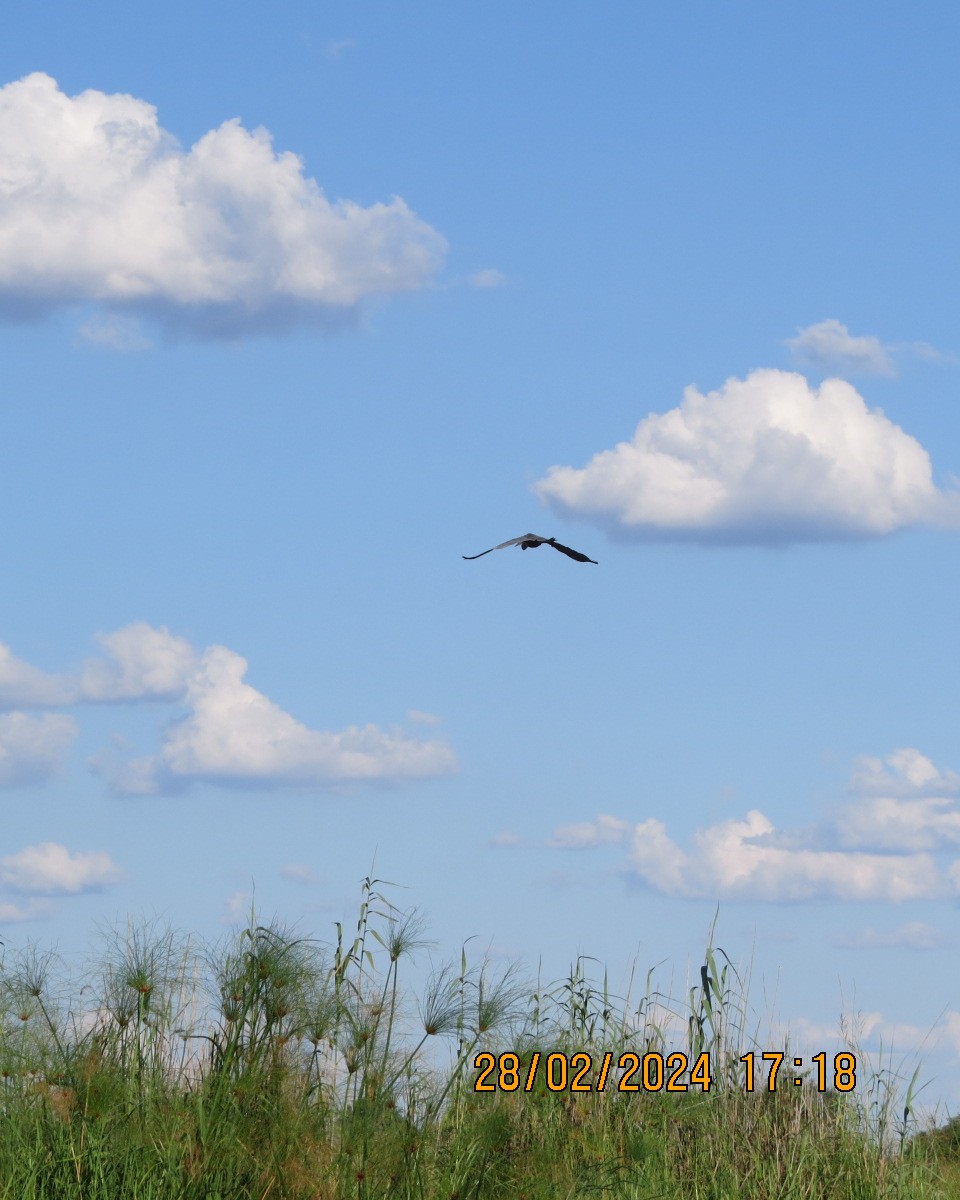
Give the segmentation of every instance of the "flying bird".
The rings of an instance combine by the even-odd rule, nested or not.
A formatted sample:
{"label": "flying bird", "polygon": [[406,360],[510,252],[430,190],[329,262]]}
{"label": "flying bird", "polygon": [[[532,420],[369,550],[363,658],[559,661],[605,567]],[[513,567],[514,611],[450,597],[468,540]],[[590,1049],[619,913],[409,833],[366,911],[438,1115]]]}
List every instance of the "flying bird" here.
{"label": "flying bird", "polygon": [[524,550],[535,548],[545,544],[550,546],[577,561],[598,565],[595,560],[578,551],[557,542],[555,538],[546,538],[530,533],[521,536],[502,543],[476,555],[461,557],[468,560],[476,559],[495,550],[512,546],[518,545]]}

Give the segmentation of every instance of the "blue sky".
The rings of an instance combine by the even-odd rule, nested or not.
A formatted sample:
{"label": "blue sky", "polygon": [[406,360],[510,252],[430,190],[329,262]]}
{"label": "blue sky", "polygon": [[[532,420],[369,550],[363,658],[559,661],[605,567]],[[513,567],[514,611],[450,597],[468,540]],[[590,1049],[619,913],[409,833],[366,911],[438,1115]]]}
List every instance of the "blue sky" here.
{"label": "blue sky", "polygon": [[[123,6],[19,6],[0,46],[0,517],[5,585],[0,603],[0,936],[84,953],[98,924],[147,913],[213,938],[250,903],[327,937],[372,865],[428,915],[442,955],[464,940],[559,976],[579,952],[607,961],[614,978],[660,963],[681,987],[720,905],[718,943],[753,972],[757,1014],[784,1022],[813,1049],[841,1048],[840,1016],[861,1020],[865,1048],[925,1058],[928,1102],[957,1110],[960,1006],[955,987],[960,808],[956,681],[960,446],[955,65],[960,17],[954,5],[572,5],[324,4]],[[461,559],[528,530],[556,537],[599,561],[583,565],[546,549]]]}

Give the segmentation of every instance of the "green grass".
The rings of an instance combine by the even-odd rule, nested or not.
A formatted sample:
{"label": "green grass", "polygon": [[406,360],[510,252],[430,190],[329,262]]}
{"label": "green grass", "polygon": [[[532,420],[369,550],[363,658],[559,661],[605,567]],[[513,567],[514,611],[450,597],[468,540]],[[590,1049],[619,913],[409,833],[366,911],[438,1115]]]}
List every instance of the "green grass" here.
{"label": "green grass", "polygon": [[[720,1200],[960,1197],[958,1137],[945,1133],[908,1138],[912,1091],[903,1096],[883,1072],[845,1094],[810,1089],[744,1092],[741,1053],[760,1049],[747,1031],[747,989],[723,954],[708,944],[699,979],[679,1008],[654,991],[649,976],[644,996],[618,998],[590,978],[584,958],[558,984],[522,986],[515,972],[466,960],[437,969],[417,999],[406,997],[400,977],[409,959],[427,946],[418,914],[401,914],[383,897],[380,880],[365,880],[356,931],[327,947],[251,916],[249,927],[225,944],[199,953],[169,934],[140,927],[116,936],[93,971],[72,992],[57,974],[59,963],[34,949],[7,954],[0,977],[0,1199],[327,1200],[605,1197]],[[621,1053],[708,1055],[712,1073],[708,1092],[678,1073],[678,1090],[618,1091]],[[499,1054],[517,1050],[520,1084],[515,1091],[475,1092],[475,1055]],[[592,1053],[582,1093],[548,1088],[544,1066],[549,1053]],[[604,1053],[614,1056],[605,1091],[595,1090]],[[524,1086],[537,1052],[542,1055],[528,1091]]]}

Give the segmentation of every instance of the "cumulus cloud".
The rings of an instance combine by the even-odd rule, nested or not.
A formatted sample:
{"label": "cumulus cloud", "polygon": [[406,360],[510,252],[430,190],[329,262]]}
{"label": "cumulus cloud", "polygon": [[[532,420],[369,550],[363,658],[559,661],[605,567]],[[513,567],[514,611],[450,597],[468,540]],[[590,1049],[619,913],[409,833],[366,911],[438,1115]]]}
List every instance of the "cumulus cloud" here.
{"label": "cumulus cloud", "polygon": [[842,843],[888,850],[920,851],[960,845],[960,810],[951,797],[931,797],[908,799],[890,796],[865,799],[845,807],[837,818],[837,826]]}
{"label": "cumulus cloud", "polygon": [[668,838],[663,822],[648,820],[635,827],[629,856],[630,868],[638,878],[671,895],[789,901],[829,897],[844,900],[902,901],[944,896],[949,891],[929,854],[889,855],[777,846],[775,826],[760,810],[750,810],[744,819],[733,819],[695,831],[692,851],[685,852]]}
{"label": "cumulus cloud", "polygon": [[880,536],[920,522],[960,525],[960,493],[941,491],[933,484],[931,462],[923,447],[877,409],[870,409],[850,383],[830,378],[815,389],[799,374],[764,368],[741,380],[730,378],[721,389],[704,395],[689,386],[680,407],[642,419],[632,440],[596,455],[585,467],[553,466],[533,490],[559,514],[593,520],[621,539],[769,544]]}
{"label": "cumulus cloud", "polygon": [[363,299],[422,287],[438,269],[447,246],[440,234],[416,217],[400,198],[365,206],[346,200],[330,202],[293,152],[276,152],[266,129],[247,130],[235,118],[210,131],[186,152],[159,124],[154,106],[133,96],[89,90],[70,98],[49,75],[35,73],[0,89],[0,311],[16,318],[36,318],[61,305],[94,302],[113,313],[150,315],[171,329],[197,336],[235,336],[248,332],[281,332],[300,323],[327,327],[351,319]]}
{"label": "cumulus cloud", "polygon": [[13,787],[41,783],[61,773],[65,764],[66,754],[77,735],[77,724],[71,717],[60,714],[47,714],[37,717],[18,712],[0,716],[0,787]]}
{"label": "cumulus cloud", "polygon": [[[145,795],[178,790],[197,780],[229,784],[304,786],[369,781],[397,781],[443,775],[456,769],[456,757],[446,741],[417,739],[399,728],[384,729],[372,724],[331,732],[311,730],[244,681],[247,661],[224,646],[212,646],[200,654],[186,639],[142,621],[96,637],[103,651],[72,674],[49,674],[18,659],[0,644],[0,707],[47,708],[69,705],[157,702],[184,704],[189,711],[166,728],[158,755],[130,758],[121,739],[92,759],[89,765],[120,795]],[[71,717],[48,713],[39,719],[16,711],[0,718],[0,786],[37,781],[54,773],[77,729]],[[433,714],[410,708],[407,715],[412,725],[433,726],[441,720]]]}
{"label": "cumulus cloud", "polygon": [[79,672],[72,674],[53,674],[45,672],[15,657],[6,645],[0,644],[0,708],[49,708],[80,704],[176,700],[184,694],[188,678],[196,670],[197,656],[188,641],[172,634],[164,627],[153,627],[141,621],[96,638],[104,652],[102,657],[88,659]]}
{"label": "cumulus cloud", "polygon": [[851,777],[848,791],[859,796],[960,796],[960,775],[951,770],[940,770],[916,748],[906,747],[895,751],[884,758],[861,756],[857,759]]}
{"label": "cumulus cloud", "polygon": [[450,747],[440,740],[422,741],[409,737],[399,730],[385,731],[374,725],[352,726],[340,732],[315,731],[305,726],[244,681],[248,663],[242,656],[220,645],[205,650],[185,690],[190,713],[167,728],[158,756],[131,761],[112,773],[113,788],[125,794],[149,794],[175,789],[196,780],[227,784],[300,786],[375,780],[394,781],[440,775],[454,770],[457,761]]}
{"label": "cumulus cloud", "polygon": [[16,853],[0,858],[0,884],[14,891],[47,894],[64,893],[75,894],[98,889],[124,879],[124,873],[105,852],[71,852],[63,845],[48,842],[28,847]]}
{"label": "cumulus cloud", "polygon": [[188,682],[197,669],[197,655],[187,639],[173,635],[164,627],[156,628],[141,620],[111,633],[98,635],[97,640],[105,652],[105,658],[87,660],[77,683],[77,693],[85,701],[106,702],[179,699],[185,692]]}
{"label": "cumulus cloud", "polygon": [[841,808],[836,823],[841,843],[887,850],[922,851],[960,845],[960,776],[951,770],[941,771],[915,748],[903,748],[882,759],[866,757],[858,758],[848,789],[857,799]]}
{"label": "cumulus cloud", "polygon": [[904,353],[929,361],[944,363],[957,362],[953,354],[941,352],[924,341],[884,343],[872,335],[852,336],[846,326],[832,317],[799,330],[797,336],[786,341],[796,361],[802,365],[821,371],[884,376],[890,377],[896,374],[895,354]]}
{"label": "cumulus cloud", "polygon": [[895,366],[887,347],[875,336],[853,336],[841,322],[835,319],[827,319],[797,331],[797,336],[786,342],[799,364],[818,369],[889,376],[895,375]]}
{"label": "cumulus cloud", "polygon": [[[952,800],[940,797],[865,797],[849,803],[835,819],[819,827],[779,831],[759,809],[696,830],[687,849],[670,838],[665,823],[652,817],[633,824],[604,814],[589,822],[557,828],[549,844],[562,849],[583,849],[612,844],[626,845],[625,875],[671,896],[776,901],[799,901],[820,898],[847,900],[899,901],[941,898],[960,894],[960,858],[944,869],[932,853],[960,845],[960,813]],[[932,776],[949,779],[949,773],[921,769],[919,751],[903,750],[884,761],[901,763],[902,771],[913,771],[919,788]]]}
{"label": "cumulus cloud", "polygon": [[15,657],[7,645],[0,643],[0,708],[35,707],[55,707],[72,703],[76,694],[75,684],[65,677],[47,673]]}

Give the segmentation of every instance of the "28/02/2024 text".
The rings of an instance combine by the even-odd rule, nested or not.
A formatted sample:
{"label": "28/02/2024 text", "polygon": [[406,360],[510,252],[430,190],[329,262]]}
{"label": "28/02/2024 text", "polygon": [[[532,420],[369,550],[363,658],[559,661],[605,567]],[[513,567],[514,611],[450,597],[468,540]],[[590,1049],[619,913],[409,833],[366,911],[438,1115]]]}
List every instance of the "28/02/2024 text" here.
{"label": "28/02/2024 text", "polygon": [[[709,1050],[699,1053],[691,1068],[689,1056],[679,1051],[667,1054],[623,1052],[617,1058],[615,1070],[619,1073],[614,1083],[610,1078],[614,1062],[613,1051],[596,1056],[596,1072],[594,1068],[594,1055],[584,1051],[568,1054],[553,1052],[545,1056],[537,1051],[523,1057],[511,1051],[496,1056],[489,1052],[481,1052],[474,1058],[474,1068],[479,1071],[473,1090],[478,1093],[533,1091],[539,1073],[548,1090],[555,1092],[604,1092],[610,1082],[610,1090],[622,1092],[685,1092],[696,1086],[708,1093],[714,1078]],[[738,1059],[744,1066],[743,1086],[746,1093],[759,1089],[774,1092],[777,1088],[813,1086],[819,1091],[851,1092],[856,1086],[856,1057],[851,1052],[843,1051],[832,1056],[832,1064],[824,1051],[810,1057],[808,1073],[791,1076],[787,1071],[781,1076],[780,1069],[786,1056],[781,1050],[745,1054]],[[800,1068],[805,1064],[802,1058],[792,1058],[792,1066]]]}

